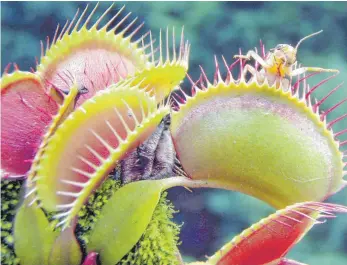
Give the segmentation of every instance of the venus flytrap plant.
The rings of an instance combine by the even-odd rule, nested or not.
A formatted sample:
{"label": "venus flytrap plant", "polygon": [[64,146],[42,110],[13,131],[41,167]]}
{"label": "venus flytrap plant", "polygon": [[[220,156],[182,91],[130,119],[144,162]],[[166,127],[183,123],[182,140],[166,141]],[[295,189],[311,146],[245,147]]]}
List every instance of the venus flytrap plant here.
{"label": "venus flytrap plant", "polygon": [[[310,94],[330,78],[324,80],[314,87],[303,86],[303,78],[288,89],[283,90],[281,86],[270,85],[266,78],[260,85],[254,78],[247,80],[243,74],[236,81],[232,75],[232,69],[237,63],[230,66],[224,61],[227,72],[226,78],[222,78],[218,63],[216,58],[216,73],[213,81],[209,81],[202,69],[202,79],[192,83],[191,91],[183,94],[183,98],[177,99],[172,115],[171,130],[176,152],[188,177],[195,180],[206,180],[212,186],[240,191],[258,198],[277,208],[281,208],[302,201],[322,201],[346,186],[347,181],[343,179],[346,164],[343,160],[343,154],[340,148],[346,143],[336,140],[344,131],[336,133],[332,132],[332,125],[344,119],[346,114],[332,121],[327,120],[327,115],[347,100],[343,100],[327,111],[321,113],[318,107],[327,97],[312,105]],[[337,87],[326,93],[330,95]],[[241,72],[244,64],[240,60]]]}
{"label": "venus flytrap plant", "polygon": [[[98,5],[88,14],[88,7],[79,15],[78,10],[71,23],[67,22],[60,32],[58,26],[52,41],[47,40],[46,49],[41,42],[41,58],[32,74],[17,70],[11,74],[6,71],[1,81],[2,114],[2,133],[1,146],[6,152],[1,157],[1,172],[9,179],[26,178],[24,198],[15,216],[14,229],[14,248],[17,259],[9,255],[14,264],[69,264],[73,265],[120,264],[183,264],[177,249],[179,226],[172,222],[173,207],[166,199],[166,190],[174,186],[223,188],[240,191],[261,199],[278,208],[284,208],[246,230],[205,262],[194,264],[267,265],[301,264],[283,257],[321,217],[334,217],[333,213],[347,212],[347,207],[317,202],[304,201],[322,201],[345,186],[343,156],[338,147],[345,145],[337,140],[346,130],[333,134],[331,127],[347,115],[328,122],[326,115],[342,104],[344,100],[324,112],[319,113],[319,107],[329,95],[339,88],[332,89],[327,96],[313,104],[310,97],[313,91],[331,78],[324,80],[312,88],[306,85],[306,76],[293,84],[291,79],[285,80],[286,88],[265,79],[261,81],[246,77],[245,63],[240,59],[230,66],[224,61],[227,71],[227,78],[222,78],[217,60],[214,81],[209,81],[203,70],[200,81],[192,82],[191,92],[167,98],[185,76],[188,69],[190,45],[184,38],[183,29],[177,50],[174,31],[159,34],[159,46],[155,50],[151,31],[138,39],[133,40],[143,24],[131,31],[136,19],[124,26],[130,13],[114,25],[124,7],[103,25],[103,21],[112,11],[113,4],[90,26]],[[231,70],[239,62],[242,74],[234,80]],[[258,68],[259,59],[255,65],[246,68],[257,71],[254,76],[264,75]],[[5,199],[13,197],[4,190]],[[22,144],[29,136],[29,145]],[[266,58],[263,46],[262,59]]]}

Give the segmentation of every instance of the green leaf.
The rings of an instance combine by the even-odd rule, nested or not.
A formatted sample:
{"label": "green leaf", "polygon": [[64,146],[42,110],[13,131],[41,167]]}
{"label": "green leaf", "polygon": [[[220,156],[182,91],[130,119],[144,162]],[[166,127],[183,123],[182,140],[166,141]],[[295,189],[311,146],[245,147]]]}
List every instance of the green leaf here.
{"label": "green leaf", "polygon": [[28,205],[28,201],[24,201],[22,205],[19,209],[15,219],[14,228],[14,239],[15,253],[20,259],[20,264],[23,265],[38,265],[36,264],[44,265],[48,264],[48,257],[54,241],[57,235],[57,233],[53,231],[53,227],[50,225],[48,220],[42,210],[35,204],[31,206]]}
{"label": "green leaf", "polygon": [[74,234],[74,230],[75,226],[71,226],[61,232],[61,233],[54,243],[49,258],[49,265],[80,265],[82,258],[82,253],[78,242]]}
{"label": "green leaf", "polygon": [[100,218],[96,224],[93,231],[90,236],[89,242],[86,249],[88,253],[93,251],[100,254],[101,263],[104,265],[113,265],[120,261],[133,247],[139,240],[146,229],[152,217],[154,211],[160,199],[161,192],[172,185],[170,179],[162,180],[149,180],[134,182],[126,185],[121,188],[111,197],[109,201],[102,210]]}

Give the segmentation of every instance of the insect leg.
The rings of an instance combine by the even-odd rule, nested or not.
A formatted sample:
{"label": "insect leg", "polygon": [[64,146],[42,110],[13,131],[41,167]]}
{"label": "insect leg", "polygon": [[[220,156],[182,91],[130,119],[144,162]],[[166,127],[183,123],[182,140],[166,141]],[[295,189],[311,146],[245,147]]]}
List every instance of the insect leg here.
{"label": "insect leg", "polygon": [[243,59],[250,60],[250,58],[252,58],[256,61],[264,68],[269,68],[272,66],[270,65],[264,61],[265,60],[254,51],[252,50],[249,51],[248,51],[246,55],[235,55],[234,58],[238,58]]}
{"label": "insect leg", "polygon": [[315,67],[301,67],[296,69],[289,74],[291,76],[296,76],[302,74],[306,72],[328,72],[339,73],[339,70],[333,69],[327,69]]}
{"label": "insect leg", "polygon": [[253,66],[247,64],[247,66],[246,64],[243,70],[243,73],[242,74],[245,79],[247,73],[248,72],[253,76],[251,77],[256,77],[258,72],[257,71]]}

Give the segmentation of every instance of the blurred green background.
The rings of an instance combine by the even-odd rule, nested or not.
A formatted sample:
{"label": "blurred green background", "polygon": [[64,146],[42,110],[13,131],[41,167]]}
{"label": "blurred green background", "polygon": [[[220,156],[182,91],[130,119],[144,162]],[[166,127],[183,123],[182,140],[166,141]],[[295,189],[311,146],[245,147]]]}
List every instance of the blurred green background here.
{"label": "blurred green background", "polygon": [[[195,79],[199,77],[199,65],[203,66],[208,75],[212,77],[214,68],[213,55],[224,55],[228,62],[232,62],[232,57],[241,48],[245,52],[258,45],[261,38],[268,49],[282,43],[295,45],[300,38],[323,28],[323,33],[303,43],[299,50],[298,59],[303,65],[339,69],[341,75],[319,88],[315,94],[316,98],[322,98],[339,83],[346,81],[347,71],[347,2],[128,2],[125,10],[133,12],[132,18],[139,17],[134,28],[142,22],[146,21],[145,28],[139,33],[143,33],[151,29],[157,37],[160,29],[175,26],[176,30],[184,25],[186,38],[192,43],[189,74]],[[211,255],[245,228],[275,211],[263,202],[237,192],[209,190],[194,190],[193,194],[182,188],[171,189],[169,196],[179,211],[175,218],[178,223],[185,222],[182,228],[180,249],[186,261],[203,260],[206,255]],[[22,70],[27,70],[35,65],[35,56],[39,58],[40,50],[39,41],[53,36],[57,23],[64,24],[67,19],[71,19],[78,7],[83,9],[87,2],[47,2],[1,2],[1,67],[2,71],[8,62],[16,62]],[[289,257],[313,265],[347,265],[347,216],[340,215],[337,219],[331,220],[326,224],[314,227],[304,239],[289,253]],[[322,108],[327,109],[347,96],[347,83],[342,88],[331,96]],[[345,190],[330,198],[330,201],[347,205],[347,191]],[[347,104],[343,104],[328,118],[331,120],[346,113]],[[336,132],[347,127],[347,118],[333,127]],[[110,4],[103,1],[94,18],[95,20]],[[109,19],[124,2],[119,2],[113,12],[108,15]],[[317,79],[312,78],[309,83],[314,85]],[[347,141],[347,133],[339,139]],[[182,85],[187,88],[187,81]]]}

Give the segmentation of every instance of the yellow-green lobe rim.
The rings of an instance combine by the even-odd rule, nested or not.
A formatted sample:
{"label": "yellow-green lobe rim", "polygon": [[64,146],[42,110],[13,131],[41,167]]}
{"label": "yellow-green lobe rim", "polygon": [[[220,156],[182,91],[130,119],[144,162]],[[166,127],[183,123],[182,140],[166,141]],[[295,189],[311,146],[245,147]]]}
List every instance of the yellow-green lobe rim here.
{"label": "yellow-green lobe rim", "polygon": [[[117,18],[123,10],[124,6],[102,27],[98,29],[99,24],[103,19],[112,10],[114,3],[109,7],[93,25],[89,27],[88,25],[98,7],[97,3],[95,7],[91,12],[82,26],[79,28],[81,22],[86,14],[88,8],[88,4],[80,17],[74,24],[79,12],[78,10],[70,24],[66,23],[59,35],[58,36],[59,25],[51,44],[47,44],[46,51],[41,53],[42,57],[40,63],[37,67],[37,72],[42,76],[53,65],[61,61],[77,48],[82,47],[86,43],[93,42],[98,46],[103,45],[111,51],[116,51],[130,58],[134,61],[136,66],[141,69],[147,64],[147,56],[144,49],[138,45],[142,39],[135,41],[135,42],[131,40],[140,28],[138,28],[129,34],[128,31],[136,20],[132,22],[122,31],[116,34],[115,32],[124,21],[131,13],[128,13],[123,20],[110,29],[108,29],[113,21]],[[125,36],[126,32],[129,35]]]}
{"label": "yellow-green lobe rim", "polygon": [[76,83],[69,91],[68,95],[65,96],[61,93],[64,99],[62,104],[60,105],[57,114],[53,118],[46,132],[42,138],[41,144],[36,154],[30,170],[28,173],[26,185],[27,185],[26,190],[26,197],[30,196],[34,192],[36,192],[36,188],[33,182],[34,177],[35,179],[38,164],[40,163],[40,160],[45,151],[45,148],[49,139],[55,132],[58,127],[68,116],[74,109],[76,97],[77,97],[79,93],[79,89]]}

